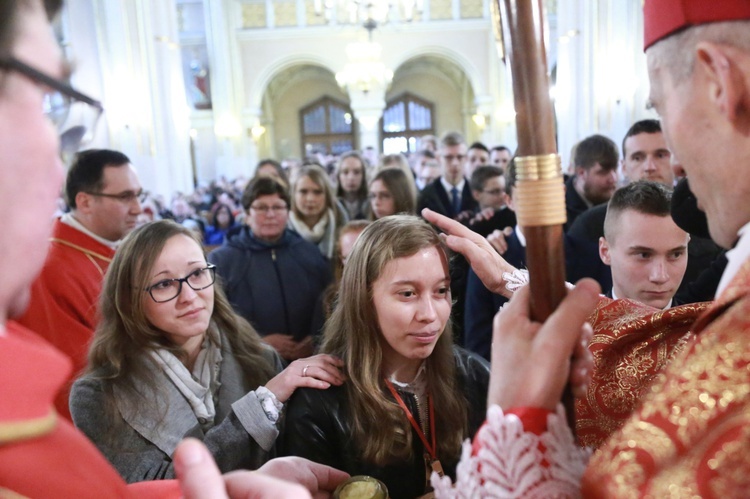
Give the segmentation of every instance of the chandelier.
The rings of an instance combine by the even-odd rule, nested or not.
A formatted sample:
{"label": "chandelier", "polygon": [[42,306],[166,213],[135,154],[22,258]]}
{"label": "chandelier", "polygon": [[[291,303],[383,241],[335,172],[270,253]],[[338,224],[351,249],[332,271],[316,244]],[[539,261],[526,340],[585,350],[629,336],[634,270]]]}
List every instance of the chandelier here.
{"label": "chandelier", "polygon": [[343,69],[336,74],[337,84],[349,92],[358,91],[365,95],[374,89],[385,90],[391,82],[393,77],[393,72],[385,66],[381,59],[382,48],[380,44],[373,41],[373,32],[377,26],[377,22],[370,17],[362,24],[368,33],[367,41],[350,43],[346,48],[347,57],[349,61]]}
{"label": "chandelier", "polygon": [[358,42],[349,44],[345,49],[349,60],[344,69],[336,74],[337,83],[342,87],[350,91],[356,90],[366,94],[374,88],[387,88],[393,77],[393,72],[387,68],[381,59],[382,47],[370,39],[366,42]]}

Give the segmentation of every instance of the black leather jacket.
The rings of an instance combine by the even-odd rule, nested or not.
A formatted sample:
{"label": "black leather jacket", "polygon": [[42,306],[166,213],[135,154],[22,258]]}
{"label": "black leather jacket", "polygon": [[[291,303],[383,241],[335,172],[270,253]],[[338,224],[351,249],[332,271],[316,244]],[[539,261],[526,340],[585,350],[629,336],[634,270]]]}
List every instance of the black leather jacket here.
{"label": "black leather jacket", "polygon": [[[300,456],[347,472],[352,475],[368,475],[383,481],[388,488],[390,497],[394,499],[418,497],[429,491],[424,458],[424,446],[413,429],[414,458],[409,462],[380,467],[363,462],[357,454],[357,447],[351,439],[348,419],[347,396],[345,386],[325,390],[307,389],[297,389],[288,403],[285,430],[280,446],[282,455]],[[460,392],[464,394],[468,405],[468,437],[472,437],[486,418],[486,403],[489,380],[489,365],[483,358],[455,346],[454,351]],[[455,479],[455,467],[461,455],[439,457],[445,472]],[[398,391],[413,414],[418,414],[415,396],[406,392]]]}

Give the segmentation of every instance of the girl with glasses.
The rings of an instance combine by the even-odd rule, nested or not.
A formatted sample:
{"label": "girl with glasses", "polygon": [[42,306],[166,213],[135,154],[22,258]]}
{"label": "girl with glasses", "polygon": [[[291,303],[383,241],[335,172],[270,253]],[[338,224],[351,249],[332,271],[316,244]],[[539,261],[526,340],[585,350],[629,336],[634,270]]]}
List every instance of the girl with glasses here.
{"label": "girl with glasses", "polygon": [[207,262],[199,241],[189,229],[164,219],[136,229],[119,248],[106,275],[101,302],[101,318],[91,347],[87,371],[72,387],[70,403],[74,422],[96,445],[128,482],[174,477],[172,457],[178,442],[188,435],[205,441],[221,470],[254,469],[273,456],[279,415],[284,403],[299,386],[321,389],[344,382],[337,367],[341,362],[328,354],[299,360],[285,368],[276,351],[264,345],[250,324],[234,313],[220,287],[215,285],[215,267]]}

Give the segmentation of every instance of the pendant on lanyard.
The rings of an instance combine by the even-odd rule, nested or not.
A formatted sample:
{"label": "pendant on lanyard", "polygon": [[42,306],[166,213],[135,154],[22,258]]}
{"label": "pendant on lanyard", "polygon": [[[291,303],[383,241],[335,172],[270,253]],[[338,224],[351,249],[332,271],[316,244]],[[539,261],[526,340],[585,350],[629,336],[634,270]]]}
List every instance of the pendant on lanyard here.
{"label": "pendant on lanyard", "polygon": [[444,477],[444,471],[440,462],[437,456],[435,422],[433,401],[431,396],[427,395],[428,403],[428,428],[430,428],[431,438],[431,445],[427,440],[426,436],[409,409],[390,381],[386,379],[385,382],[391,393],[406,415],[411,425],[414,429],[421,440],[426,451],[424,455],[425,462],[428,468],[437,473],[440,477]]}

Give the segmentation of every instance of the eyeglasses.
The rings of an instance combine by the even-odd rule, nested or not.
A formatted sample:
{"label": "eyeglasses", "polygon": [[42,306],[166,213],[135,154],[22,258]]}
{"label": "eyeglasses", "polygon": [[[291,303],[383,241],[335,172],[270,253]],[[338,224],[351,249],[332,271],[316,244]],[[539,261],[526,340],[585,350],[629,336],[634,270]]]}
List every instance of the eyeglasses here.
{"label": "eyeglasses", "polygon": [[196,291],[208,288],[214,284],[215,280],[215,265],[209,264],[204,268],[198,269],[192,272],[187,276],[183,278],[168,279],[160,281],[150,286],[145,289],[156,303],[162,303],[170,301],[178,297],[181,292],[183,283],[187,283],[189,287]]}
{"label": "eyeglasses", "polygon": [[100,102],[79,92],[66,83],[48,75],[12,57],[0,60],[0,68],[19,72],[36,83],[50,88],[44,96],[43,111],[56,127],[60,136],[60,147],[62,152],[76,152],[93,138],[93,132],[104,109]]}
{"label": "eyeglasses", "polygon": [[459,161],[463,162],[465,160],[466,156],[466,155],[459,154],[457,155],[443,155],[443,158],[448,162]]}
{"label": "eyeglasses", "polygon": [[99,192],[84,192],[87,194],[97,197],[103,197],[113,199],[120,202],[124,204],[129,204],[136,200],[140,203],[145,202],[148,197],[148,192],[141,190],[137,192],[127,191],[116,194],[103,193]]}
{"label": "eyeglasses", "polygon": [[503,193],[503,189],[499,188],[495,188],[497,189],[485,190],[481,191],[486,194],[495,196],[499,195]]}
{"label": "eyeglasses", "polygon": [[262,214],[267,216],[271,212],[274,214],[282,214],[288,210],[288,206],[284,205],[275,205],[271,206],[265,205],[259,205],[255,206],[250,206],[251,209]]}

